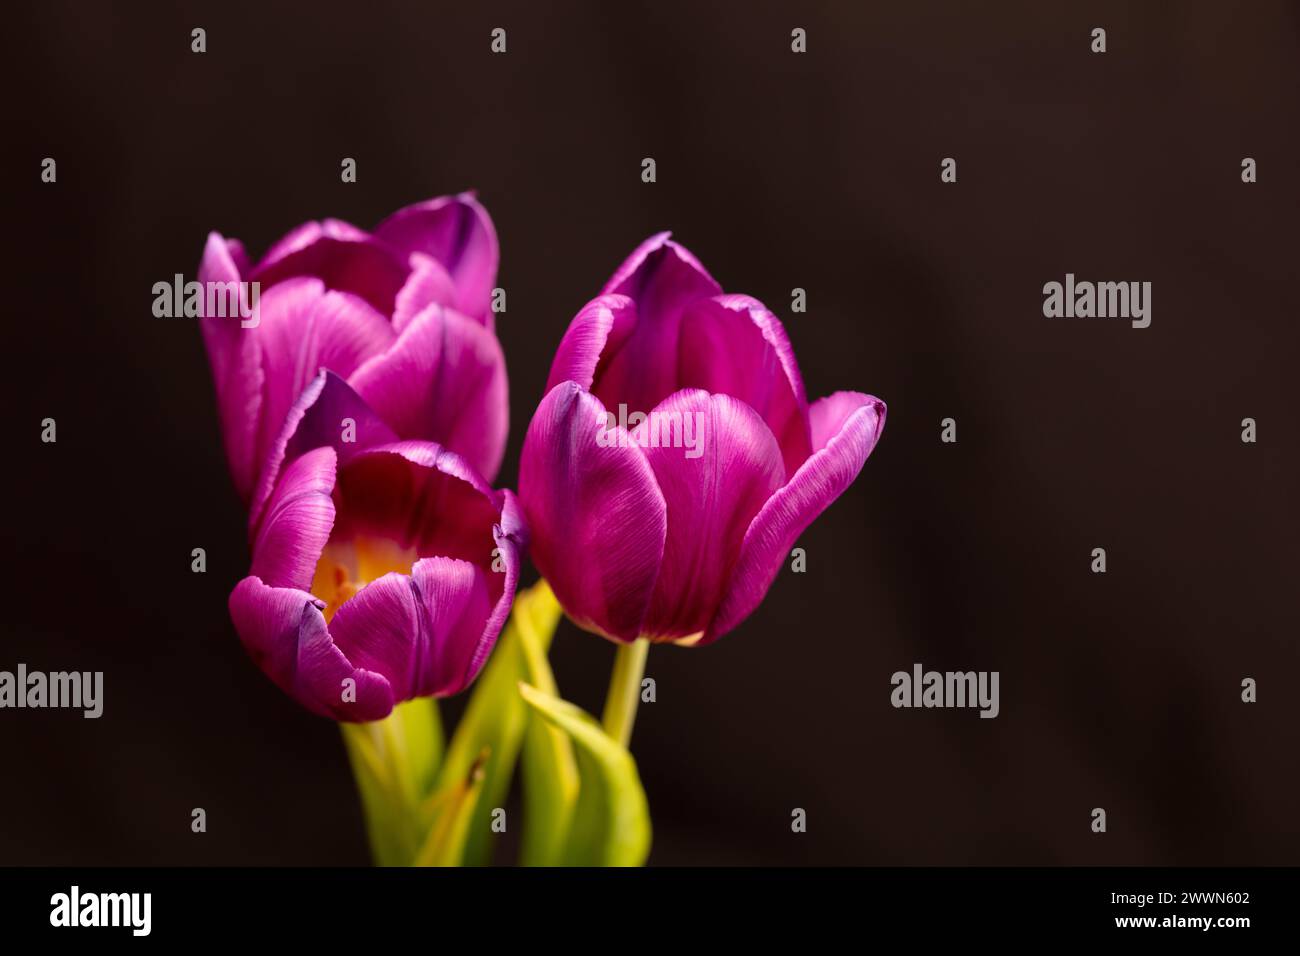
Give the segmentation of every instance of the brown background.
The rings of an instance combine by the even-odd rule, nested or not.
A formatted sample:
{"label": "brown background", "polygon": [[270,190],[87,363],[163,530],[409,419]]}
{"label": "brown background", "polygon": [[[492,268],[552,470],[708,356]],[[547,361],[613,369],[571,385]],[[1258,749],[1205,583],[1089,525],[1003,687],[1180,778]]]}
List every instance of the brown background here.
{"label": "brown background", "polygon": [[[509,310],[498,322],[511,373],[513,432],[501,483],[514,484],[521,439],[566,322],[640,239],[670,227],[729,290],[758,295],[785,319],[812,396],[853,387],[890,403],[885,437],[852,489],[802,537],[809,573],[782,574],[760,610],[711,649],[655,648],[648,662],[660,699],[642,708],[633,744],[655,816],[654,863],[1297,863],[1296,414],[1297,7],[1278,3],[1008,4],[392,3],[45,5],[9,11],[7,187],[19,201],[10,223],[5,582],[0,668],[105,670],[106,715],[96,722],[68,712],[0,711],[0,863],[364,863],[368,857],[338,730],[294,706],[244,656],[226,616],[225,598],[248,564],[240,507],[227,481],[201,338],[191,322],[151,317],[152,283],[195,270],[208,229],[240,237],[255,254],[298,221],[334,215],[370,227],[399,205],[477,187],[500,232]],[[889,675],[912,666],[1001,671],[1001,716],[891,709]],[[1153,326],[1041,316],[1043,282],[1079,278],[1153,282]],[[566,625],[552,654],[562,691],[598,710],[613,649]],[[488,53],[492,27],[508,29],[508,55]],[[958,158],[959,184],[939,183],[942,157]],[[359,183],[339,183],[341,157],[358,159]],[[942,417],[958,419],[959,443],[938,442]],[[42,157],[58,159],[58,184],[38,182]],[[43,417],[58,419],[58,445],[38,442]],[[789,314],[792,287],[808,289],[809,312]],[[1089,573],[1090,550],[1107,548],[1109,573]],[[1258,159],[1259,183],[1240,182],[1241,157]],[[1258,444],[1240,443],[1242,417],[1259,420]],[[1108,53],[1089,53],[1092,27],[1108,29]],[[790,53],[792,27],[808,29],[809,53]],[[190,573],[190,549],[207,548],[208,574]],[[192,27],[208,30],[208,53],[189,53]],[[1244,676],[1259,680],[1258,704],[1239,701]],[[809,811],[808,834],[789,832],[794,806]],[[208,810],[209,833],[189,832],[194,806]],[[641,157],[656,157],[658,183],[640,182]],[[1109,833],[1089,831],[1095,806],[1108,809]]]}

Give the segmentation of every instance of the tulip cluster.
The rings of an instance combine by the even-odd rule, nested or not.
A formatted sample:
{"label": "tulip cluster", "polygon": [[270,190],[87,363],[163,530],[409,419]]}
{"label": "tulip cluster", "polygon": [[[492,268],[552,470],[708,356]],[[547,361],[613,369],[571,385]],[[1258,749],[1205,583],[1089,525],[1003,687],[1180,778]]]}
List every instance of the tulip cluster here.
{"label": "tulip cluster", "polygon": [[[572,321],[553,358],[548,385],[527,429],[519,470],[519,496],[490,486],[501,464],[508,425],[506,370],[490,307],[498,261],[496,233],[484,208],[469,194],[407,206],[369,232],[333,219],[290,231],[253,265],[238,242],[211,234],[202,258],[200,283],[259,283],[259,322],[246,324],[213,314],[201,319],[233,483],[247,506],[252,567],[230,596],[230,616],[249,655],[280,688],[307,710],[343,723],[377,860],[386,863],[483,863],[491,855],[486,835],[522,753],[527,827],[521,859],[535,863],[641,863],[649,847],[648,809],[627,744],[648,645],[705,646],[734,629],[758,607],[799,534],[852,483],[882,433],[885,403],[863,393],[842,391],[809,403],[790,341],[777,317],[751,297],[726,293],[694,256],[664,233],[642,243]],[[561,610],[577,625],[620,646],[602,724],[561,699],[545,655]],[[430,699],[457,694],[486,667],[463,718],[447,743]],[[517,593],[525,551],[544,578],[535,588]]]}

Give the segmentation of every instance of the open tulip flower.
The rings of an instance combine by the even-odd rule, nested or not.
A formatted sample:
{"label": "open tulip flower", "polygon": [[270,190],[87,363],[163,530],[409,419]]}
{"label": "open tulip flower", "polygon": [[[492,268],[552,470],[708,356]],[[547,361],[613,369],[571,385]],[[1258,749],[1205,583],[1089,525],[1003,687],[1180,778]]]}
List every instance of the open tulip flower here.
{"label": "open tulip flower", "polygon": [[809,404],[792,348],[780,321],[753,297],[726,294],[693,255],[664,233],[645,241],[572,321],[554,359],[547,388],[526,435],[520,470],[520,496],[530,529],[532,557],[568,615],[580,626],[618,642],[651,641],[705,646],[733,629],[759,605],[799,534],[853,482],[879,438],[885,421],[885,403],[867,394],[843,391]]}
{"label": "open tulip flower", "polygon": [[228,461],[238,492],[247,501],[288,410],[321,366],[345,379],[400,438],[434,441],[459,454],[490,482],[500,466],[507,432],[506,375],[503,354],[494,333],[490,301],[498,263],[497,235],[485,210],[470,194],[435,199],[399,210],[369,233],[336,219],[303,224],[280,240],[254,266],[238,241],[210,233],[198,275],[203,286],[258,283],[257,321],[245,323],[207,314],[201,322],[215,384]]}
{"label": "open tulip flower", "polygon": [[515,595],[524,531],[513,494],[493,491],[461,456],[429,441],[401,441],[385,423],[339,376],[322,371],[293,405],[269,455],[252,503],[252,568],[230,596],[230,610],[238,633],[251,656],[278,686],[310,711],[342,721],[375,721],[388,715],[396,702],[455,694],[473,682],[496,641]]}

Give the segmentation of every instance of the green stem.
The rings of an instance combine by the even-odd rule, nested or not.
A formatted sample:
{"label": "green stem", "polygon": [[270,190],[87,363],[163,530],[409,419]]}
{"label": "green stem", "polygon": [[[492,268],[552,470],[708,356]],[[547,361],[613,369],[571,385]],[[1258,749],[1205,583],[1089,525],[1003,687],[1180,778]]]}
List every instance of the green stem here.
{"label": "green stem", "polygon": [[391,824],[393,817],[392,787],[389,767],[381,745],[381,736],[372,724],[339,723],[362,802],[362,808],[374,862],[380,866],[400,865],[400,845]]}
{"label": "green stem", "polygon": [[387,767],[387,773],[393,810],[391,825],[396,833],[399,845],[406,849],[406,854],[412,853],[421,836],[416,818],[416,809],[420,799],[411,773],[410,760],[403,727],[396,711],[371,726],[378,746],[382,748]]}
{"label": "green stem", "polygon": [[420,836],[416,814],[418,799],[415,782],[410,773],[408,752],[403,727],[396,711],[382,720],[360,724],[340,723],[360,793],[374,860],[378,866],[396,866],[409,864],[415,842]]}
{"label": "green stem", "polygon": [[643,638],[630,643],[619,643],[602,719],[604,730],[623,747],[627,747],[631,736],[640,695],[642,678],[650,642]]}

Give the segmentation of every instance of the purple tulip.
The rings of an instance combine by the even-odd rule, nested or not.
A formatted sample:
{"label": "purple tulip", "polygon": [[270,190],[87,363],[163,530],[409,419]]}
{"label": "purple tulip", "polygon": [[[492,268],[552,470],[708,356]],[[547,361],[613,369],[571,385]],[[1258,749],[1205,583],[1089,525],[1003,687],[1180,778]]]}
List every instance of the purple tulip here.
{"label": "purple tulip", "polygon": [[690,645],[710,643],[735,627],[759,605],[800,533],[852,483],[879,438],[885,419],[885,403],[864,393],[838,392],[809,405],[790,342],[777,318],[753,298],[724,293],[693,255],[664,233],[642,244],[572,321],[555,357],[547,388],[525,438],[520,471],[520,496],[530,529],[530,553],[570,617],[579,625],[616,641],[630,642],[642,637]]}
{"label": "purple tulip", "polygon": [[493,491],[462,456],[427,441],[402,440],[339,376],[322,371],[288,411],[283,430],[274,442],[251,504],[252,567],[230,596],[230,612],[245,648],[269,677],[284,691],[314,713],[346,721],[372,721],[386,716],[397,702],[417,697],[453,695],[472,683],[491,651],[514,598],[525,532],[517,501],[509,491]]}
{"label": "purple tulip", "polygon": [[471,194],[432,200],[399,210],[369,233],[337,220],[305,223],[282,238],[254,267],[239,242],[210,233],[198,275],[205,290],[217,283],[258,283],[258,317],[255,323],[208,314],[201,322],[216,389],[228,460],[238,492],[247,502],[268,452],[291,405],[322,366],[343,377],[401,438],[434,441],[464,456],[477,471],[492,481],[501,463],[508,425],[507,385],[503,353],[494,333],[490,300],[498,262],[498,246],[491,219]]}

